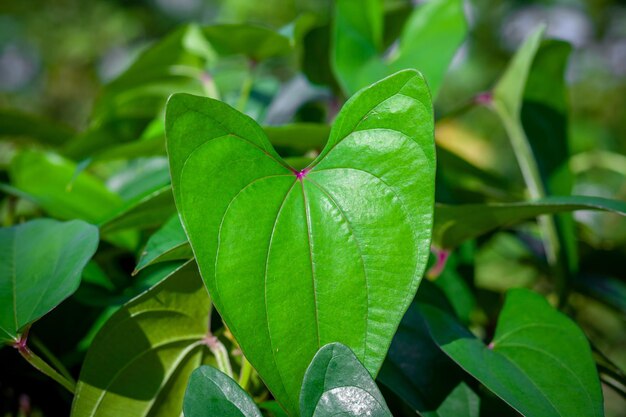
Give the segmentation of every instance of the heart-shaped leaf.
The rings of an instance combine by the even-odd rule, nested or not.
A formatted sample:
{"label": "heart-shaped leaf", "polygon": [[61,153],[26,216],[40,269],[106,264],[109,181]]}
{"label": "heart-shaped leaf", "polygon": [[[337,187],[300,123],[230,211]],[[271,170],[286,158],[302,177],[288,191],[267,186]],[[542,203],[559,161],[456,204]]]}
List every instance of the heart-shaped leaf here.
{"label": "heart-shaped leaf", "polygon": [[94,226],[79,220],[75,220],[63,223],[50,219],[39,219],[12,227],[0,229],[0,344],[14,342],[25,327],[43,316],[76,291],[79,286],[82,270],[98,248],[98,229]]}
{"label": "heart-shaped leaf", "polygon": [[300,412],[302,417],[360,416],[383,417],[392,417],[384,399],[376,384],[368,372],[349,348],[339,343],[333,343],[322,347],[313,359],[304,377],[300,399]]}
{"label": "heart-shaped leaf", "polygon": [[198,367],[209,352],[203,341],[208,331],[211,302],[202,283],[195,262],[189,262],[173,272],[159,284],[126,304],[111,317],[99,332],[91,345],[81,371],[72,410],[72,417],[93,417],[122,415],[135,416],[178,416],[181,410],[184,392],[189,374]]}
{"label": "heart-shaped leaf", "polygon": [[241,417],[263,417],[257,406],[247,393],[232,379],[220,371],[210,366],[203,366],[192,372],[185,395],[183,406],[184,416],[189,417],[214,417],[218,416]]}
{"label": "heart-shaped leaf", "polygon": [[344,91],[349,95],[381,78],[401,69],[412,68],[422,71],[435,98],[450,63],[467,32],[462,0],[431,0],[418,6],[409,17],[404,26],[397,49],[389,56],[385,56],[383,41],[384,14],[382,0],[337,0],[336,5],[333,33],[332,62],[334,71]]}
{"label": "heart-shaped leaf", "polygon": [[435,166],[432,105],[424,78],[414,70],[399,72],[359,92],[347,102],[334,123],[327,145],[316,160],[302,171],[294,171],[278,156],[261,128],[253,120],[219,101],[187,95],[173,95],[167,106],[166,123],[167,144],[175,201],[202,275],[215,304],[246,355],[275,396],[290,413],[297,416],[299,390],[307,365],[320,347],[336,340],[350,347],[372,375],[377,374],[394,333],[417,288],[428,258],[432,223]]}
{"label": "heart-shaped leaf", "polygon": [[431,305],[420,304],[420,309],[427,319],[432,335],[444,352],[489,389],[525,416],[549,417],[558,416],[603,416],[603,399],[598,376],[585,335],[571,320],[557,311],[546,302],[544,298],[528,290],[517,289],[509,292],[498,322],[494,339],[489,345],[485,345],[457,322],[447,313]]}

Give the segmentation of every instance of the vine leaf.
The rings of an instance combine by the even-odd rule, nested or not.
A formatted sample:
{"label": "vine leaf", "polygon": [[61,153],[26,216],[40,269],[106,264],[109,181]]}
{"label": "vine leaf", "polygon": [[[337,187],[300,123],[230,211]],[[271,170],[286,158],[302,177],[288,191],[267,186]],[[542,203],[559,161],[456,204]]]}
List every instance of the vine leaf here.
{"label": "vine leaf", "polygon": [[25,327],[43,316],[76,291],[79,285],[82,271],[97,249],[99,237],[98,229],[94,226],[79,220],[60,222],[50,219],[38,219],[20,225],[0,229],[0,344],[15,342]]}
{"label": "vine leaf", "polygon": [[166,136],[175,201],[200,270],[214,303],[246,355],[279,402],[293,415],[298,415],[298,396],[306,367],[319,348],[330,342],[341,342],[351,348],[373,377],[377,374],[394,333],[420,282],[428,257],[433,217],[435,165],[432,104],[424,78],[412,69],[395,74],[359,92],[348,101],[336,119],[327,144],[316,160],[300,172],[291,168],[278,156],[261,127],[248,117],[215,100],[178,93],[170,98],[166,113]]}
{"label": "vine leaf", "polygon": [[383,417],[392,417],[384,399],[376,384],[368,372],[349,348],[339,343],[332,343],[321,348],[315,356],[305,374],[300,400],[300,412],[303,417],[360,416]]}
{"label": "vine leaf", "polygon": [[207,333],[211,303],[194,262],[187,262],[154,287],[127,303],[110,318],[96,336],[89,349],[81,371],[72,410],[72,417],[118,415],[122,409],[124,415],[141,416],[178,416],[181,410],[186,383],[192,371],[210,357],[203,340]]}
{"label": "vine leaf", "polygon": [[420,308],[427,321],[433,337],[442,350],[469,373],[489,389],[525,416],[549,417],[556,416],[603,416],[603,400],[598,376],[588,343],[585,336],[575,323],[548,304],[543,297],[525,289],[516,289],[509,292],[498,321],[494,339],[489,345],[485,345],[457,322],[451,315],[432,305],[421,304]]}

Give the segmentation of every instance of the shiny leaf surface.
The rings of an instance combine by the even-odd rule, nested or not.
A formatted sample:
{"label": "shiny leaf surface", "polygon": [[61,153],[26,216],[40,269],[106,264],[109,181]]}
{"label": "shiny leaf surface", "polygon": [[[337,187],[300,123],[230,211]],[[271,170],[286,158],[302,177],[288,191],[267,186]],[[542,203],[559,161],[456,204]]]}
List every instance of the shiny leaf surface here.
{"label": "shiny leaf surface", "polygon": [[[338,340],[351,348],[373,376],[378,372],[393,335],[416,290],[428,259],[434,194],[434,169],[433,116],[429,93],[422,77],[416,71],[402,71],[361,91],[345,104],[333,125],[327,145],[307,169],[295,172],[276,154],[260,125],[221,102],[187,95],[174,95],[168,105],[166,119],[167,143],[175,200],[204,280],[218,309],[247,357],[283,406],[296,416],[301,380],[311,359],[321,346]],[[300,341],[295,349],[292,340]]]}

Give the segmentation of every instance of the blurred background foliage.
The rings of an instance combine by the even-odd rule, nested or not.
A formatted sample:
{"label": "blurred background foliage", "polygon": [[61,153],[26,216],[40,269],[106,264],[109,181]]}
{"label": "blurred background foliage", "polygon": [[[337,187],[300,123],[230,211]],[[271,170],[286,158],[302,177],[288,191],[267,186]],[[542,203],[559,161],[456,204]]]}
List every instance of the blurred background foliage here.
{"label": "blurred background foliage", "polygon": [[[120,204],[146,192],[131,180],[140,176],[151,179],[152,188],[169,183],[165,161],[159,148],[138,153],[142,158],[119,160],[97,144],[128,143],[162,136],[162,118],[151,120],[161,112],[163,102],[141,101],[122,106],[125,78],[131,83],[142,78],[148,88],[152,74],[164,89],[211,92],[217,83],[222,99],[236,106],[242,85],[252,89],[245,111],[267,126],[297,121],[323,123],[330,121],[344,98],[322,56],[328,53],[328,28],[333,8],[331,0],[89,0],[0,0],[0,136],[21,139],[0,142],[0,182],[9,183],[10,163],[21,148],[42,146],[22,140],[28,136],[46,135],[49,143],[63,144],[63,154],[89,174],[104,179],[109,190],[121,196]],[[438,191],[437,201],[455,203],[520,201],[526,187],[507,136],[496,116],[483,106],[465,108],[481,93],[490,89],[501,75],[515,50],[540,22],[547,22],[547,37],[562,39],[574,46],[565,72],[569,99],[569,166],[574,174],[573,193],[626,200],[626,0],[472,0],[465,3],[470,33],[457,53],[443,83],[436,105],[438,145],[443,164],[469,164],[489,174],[490,188],[476,182],[475,176],[456,176],[457,189]],[[580,273],[565,310],[581,325],[594,344],[621,368],[626,369],[626,223],[615,215],[592,212],[575,213],[579,226]],[[545,288],[548,278],[535,222],[528,222],[510,231],[495,232],[461,247],[441,280],[458,286],[454,273],[471,275],[472,296],[460,309],[485,332],[494,323],[501,294],[510,287]],[[23,363],[11,363],[13,351],[0,350],[0,414],[12,413],[20,401],[20,415],[67,415],[71,399]],[[245,60],[237,53],[216,62],[186,23],[204,26],[220,23],[253,23],[277,30],[299,48],[293,55],[255,45]],[[104,322],[102,310],[78,306],[91,296],[85,288],[35,326],[36,334],[69,363],[78,367],[85,349],[76,349],[87,338],[94,321]],[[191,82],[149,73],[145,67],[125,72],[142,51],[167,36],[180,54],[176,61],[199,70]],[[116,286],[124,289],[111,304],[120,304],[156,280],[127,279],[135,261],[134,254],[118,249],[96,259]],[[394,40],[413,3],[407,0],[385,0],[385,40]],[[607,416],[626,416],[626,401],[609,388],[605,390]],[[147,237],[117,234],[109,239],[118,247],[137,248]],[[22,199],[16,213],[28,217],[38,210]],[[2,216],[8,216],[10,198],[3,199]],[[219,35],[207,31],[204,35],[220,46]],[[45,162],[31,162],[43,169],[38,175],[46,175]],[[34,131],[26,134],[15,126],[30,126]],[[85,140],[94,145],[86,148],[75,145]],[[251,68],[255,73],[254,83],[247,78]],[[269,45],[287,41],[276,38]],[[107,256],[117,261],[107,265]],[[94,266],[92,276],[100,274]]]}

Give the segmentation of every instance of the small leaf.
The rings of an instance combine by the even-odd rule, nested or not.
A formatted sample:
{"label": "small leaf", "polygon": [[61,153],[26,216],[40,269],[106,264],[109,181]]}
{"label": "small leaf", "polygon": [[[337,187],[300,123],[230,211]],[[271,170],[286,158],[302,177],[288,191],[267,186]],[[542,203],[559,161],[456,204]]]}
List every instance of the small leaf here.
{"label": "small leaf", "polygon": [[450,394],[438,408],[435,412],[422,413],[422,416],[427,417],[479,417],[480,413],[480,399],[465,383],[461,382]]}
{"label": "small leaf", "polygon": [[369,373],[349,348],[339,343],[333,343],[323,346],[314,357],[304,377],[300,399],[300,416],[305,417],[356,416],[388,417],[392,416],[381,393]]}
{"label": "small leaf", "polygon": [[603,416],[603,399],[597,372],[586,337],[575,323],[548,304],[543,297],[523,288],[509,291],[500,316],[493,341],[487,346],[462,327],[448,314],[432,306],[420,304],[420,309],[427,319],[432,335],[443,351],[485,386],[525,416],[550,417],[564,416],[579,417]]}
{"label": "small leaf", "polygon": [[293,47],[289,38],[277,32],[262,26],[246,24],[219,24],[208,26],[203,28],[203,32],[210,44],[218,54],[223,56],[238,55],[244,55],[257,62],[266,59],[291,53],[293,51]]}
{"label": "small leaf", "polygon": [[577,210],[596,210],[613,212],[626,216],[626,202],[597,197],[577,196],[566,196],[564,197],[549,197],[534,201],[514,203],[452,205],[437,204],[433,237],[433,242],[439,247],[452,249],[463,242],[477,237],[501,227],[507,227],[526,220],[545,214],[567,212]]}
{"label": "small leaf", "polygon": [[[352,348],[371,374],[376,376],[395,331],[418,286],[428,259],[434,194],[434,152],[432,107],[425,81],[417,72],[408,70],[397,73],[362,91],[348,101],[335,121],[327,145],[307,169],[295,172],[276,154],[260,125],[220,101],[186,95],[174,95],[168,103],[166,119],[167,145],[176,203],[203,277],[218,310],[249,359],[279,402],[292,414],[296,415],[300,384],[310,360],[321,346],[338,340]],[[298,349],[293,349],[293,340],[298,340]]]}
{"label": "small leaf", "polygon": [[176,260],[188,260],[193,258],[193,254],[185,233],[180,222],[178,214],[175,214],[158,230],[150,237],[133,273],[134,274],[151,265],[161,262]]}
{"label": "small leaf", "polygon": [[51,215],[63,219],[80,218],[96,225],[105,218],[113,211],[123,205],[121,198],[106,188],[102,181],[84,171],[75,177],[76,164],[55,154],[35,151],[26,151],[18,154],[12,161],[9,172],[13,186],[30,197],[35,202]]}
{"label": "small leaf", "polygon": [[79,285],[82,271],[97,249],[98,243],[98,231],[96,227],[79,220],[75,220],[64,223],[49,219],[38,219],[16,226],[0,229],[0,343],[8,343],[16,340],[25,327],[43,316],[76,291]]}
{"label": "small leaf", "polygon": [[100,226],[103,233],[109,233],[130,228],[137,229],[143,229],[157,226],[161,224],[173,214],[176,210],[172,195],[171,186],[167,185],[156,190],[147,195],[135,199],[127,203]]}
{"label": "small leaf", "polygon": [[61,145],[73,137],[75,133],[70,127],[51,120],[46,119],[39,116],[26,113],[13,109],[0,109],[0,138],[4,139],[8,138],[31,139],[43,144],[55,146]]}
{"label": "small leaf", "polygon": [[463,10],[463,2],[459,0],[432,0],[417,7],[411,14],[403,29],[397,51],[387,59],[383,55],[383,9],[381,0],[338,0],[336,4],[333,39],[332,58],[333,69],[345,93],[351,95],[361,88],[397,71],[404,69],[416,69],[423,73],[435,99],[444,76],[455,53],[466,33],[466,26]]}
{"label": "small leaf", "polygon": [[193,371],[185,394],[183,410],[186,417],[215,417],[219,416],[240,417],[262,417],[261,413],[252,399],[235,381],[220,371],[210,366],[203,366]]}
{"label": "small leaf", "polygon": [[96,336],[89,349],[81,371],[72,410],[72,417],[93,417],[119,415],[121,409],[124,415],[160,417],[180,415],[185,387],[192,371],[203,363],[204,357],[209,351],[202,342],[208,331],[211,304],[194,262],[188,262],[150,290],[127,303],[110,318]]}

